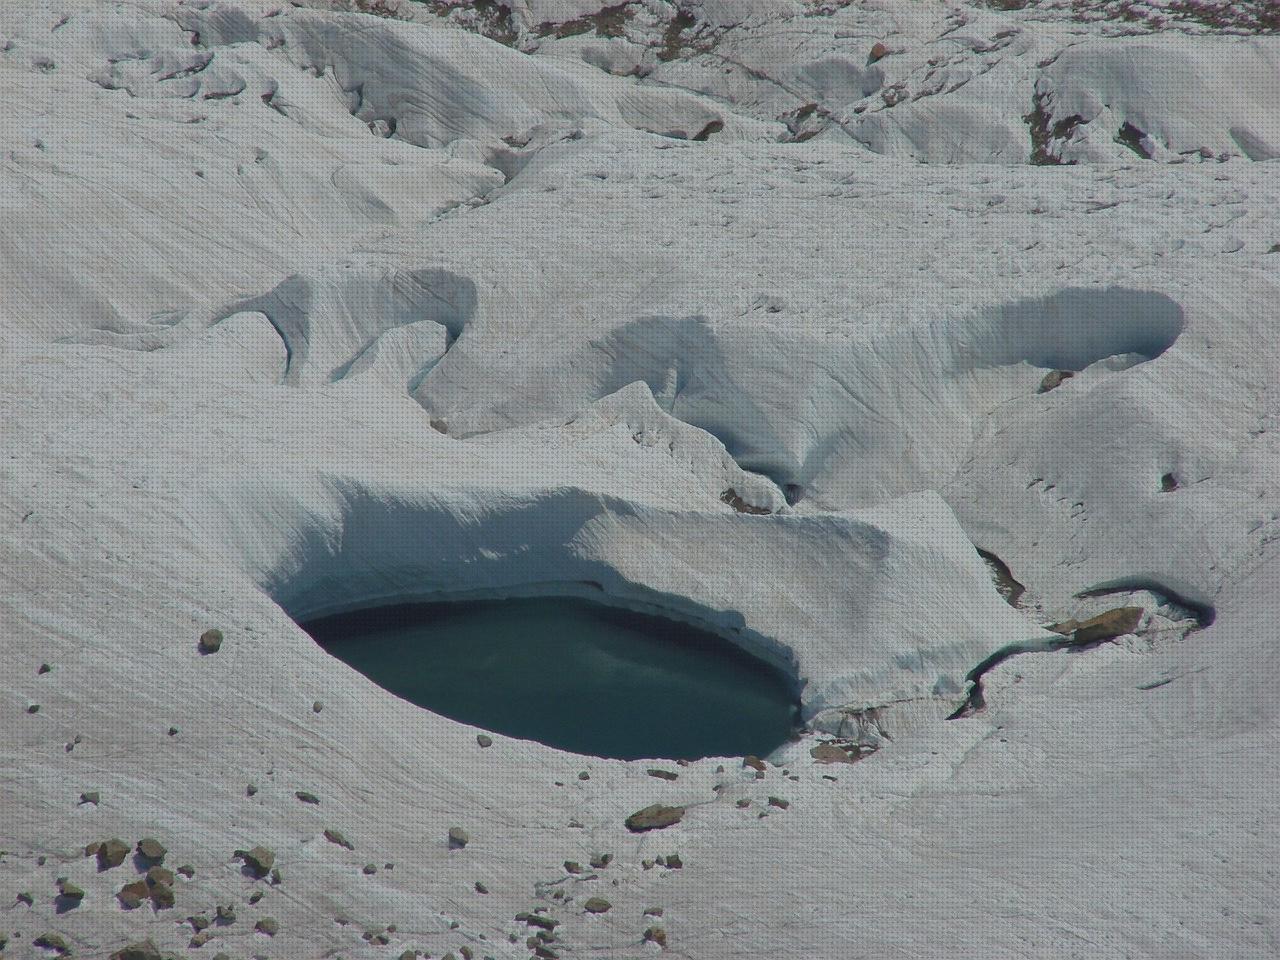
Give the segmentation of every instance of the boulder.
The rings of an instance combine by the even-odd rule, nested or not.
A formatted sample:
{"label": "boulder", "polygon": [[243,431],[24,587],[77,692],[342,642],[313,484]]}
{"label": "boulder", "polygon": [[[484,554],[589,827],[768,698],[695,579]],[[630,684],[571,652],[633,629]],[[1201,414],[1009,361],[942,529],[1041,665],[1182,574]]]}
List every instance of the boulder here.
{"label": "boulder", "polygon": [[96,852],[98,867],[100,871],[120,866],[128,855],[130,847],[118,838],[113,838],[100,843]]}
{"label": "boulder", "polygon": [[599,897],[591,897],[583,903],[583,908],[586,912],[594,914],[599,914],[607,912],[611,909],[612,905],[609,901]]}
{"label": "boulder", "polygon": [[203,655],[212,654],[218,652],[223,642],[224,637],[221,630],[215,628],[207,630],[199,637],[198,644],[199,652]]}
{"label": "boulder", "polygon": [[625,824],[628,830],[636,833],[665,828],[680,822],[685,814],[685,808],[678,806],[668,806],[661,804],[653,804],[638,811],[627,817]]}

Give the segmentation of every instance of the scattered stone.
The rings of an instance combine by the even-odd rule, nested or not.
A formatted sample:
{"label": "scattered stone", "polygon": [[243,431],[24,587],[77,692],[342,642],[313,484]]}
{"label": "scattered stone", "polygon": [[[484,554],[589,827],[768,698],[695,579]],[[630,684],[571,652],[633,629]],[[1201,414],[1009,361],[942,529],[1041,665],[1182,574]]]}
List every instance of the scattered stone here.
{"label": "scattered stone", "polygon": [[113,838],[100,843],[96,852],[99,872],[101,871],[120,866],[128,855],[130,847],[118,838]]}
{"label": "scattered stone", "polygon": [[270,883],[273,885],[278,885],[282,882],[282,878],[279,869],[278,868],[271,870],[270,877]]}
{"label": "scattered stone", "polygon": [[448,845],[450,849],[461,849],[466,847],[470,840],[469,834],[461,828],[457,827],[451,827],[448,832]]}
{"label": "scattered stone", "polygon": [[492,746],[493,742],[492,738],[485,734],[479,734],[476,738],[477,744],[482,748],[487,748]]}
{"label": "scattered stone", "polygon": [[161,866],[153,866],[147,872],[145,876],[145,880],[149,887],[154,887],[160,885],[172,886],[175,880],[173,872]]}
{"label": "scattered stone", "polygon": [[162,956],[158,948],[151,939],[131,944],[112,954],[110,960],[162,960]]}
{"label": "scattered stone", "polygon": [[474,955],[472,950],[469,946],[465,945],[461,947],[459,951],[463,958],[463,960],[473,960]]}
{"label": "scattered stone", "polygon": [[314,713],[319,714],[323,709],[323,705],[322,701],[317,700],[312,703],[312,709]]}
{"label": "scattered stone", "polygon": [[630,815],[625,822],[626,828],[632,832],[644,832],[656,829],[663,829],[680,822],[685,814],[685,808],[677,806],[668,806],[660,804],[653,804]]}
{"label": "scattered stone", "polygon": [[340,831],[329,829],[324,830],[324,836],[326,840],[334,844],[352,851],[354,850],[354,846]]}
{"label": "scattered stone", "polygon": [[39,936],[32,941],[34,946],[56,951],[61,954],[69,952],[69,949],[65,941],[60,935],[52,933],[47,933]]}
{"label": "scattered stone", "polygon": [[372,863],[367,863],[362,869],[363,875],[373,875],[377,873],[377,869],[376,865]]}
{"label": "scattered stone", "polygon": [[655,860],[651,859],[643,859],[641,863],[642,869],[647,871],[652,869],[655,865]]}
{"label": "scattered stone", "polygon": [[485,884],[481,882],[477,881],[474,885],[475,891],[480,894],[488,894],[489,890]]}
{"label": "scattered stone", "polygon": [[144,838],[138,842],[136,849],[138,854],[147,860],[153,861],[157,863],[162,862],[167,853],[167,849],[159,841],[152,838]]}
{"label": "scattered stone", "polygon": [[583,908],[587,913],[598,914],[604,913],[610,910],[612,906],[610,902],[600,897],[591,897],[583,904]]}
{"label": "scattered stone", "polygon": [[1081,622],[1072,619],[1049,626],[1050,630],[1070,637],[1072,643],[1079,644],[1095,643],[1113,639],[1133,632],[1140,622],[1144,611],[1143,607],[1122,607],[1112,609],[1088,620]]}
{"label": "scattered stone", "polygon": [[301,802],[314,805],[318,805],[320,801],[318,797],[311,793],[306,791],[295,791],[295,797]]}
{"label": "scattered stone", "polygon": [[31,703],[26,707],[26,712],[33,715],[39,712],[40,708],[40,704]]}
{"label": "scattered stone", "polygon": [[275,861],[275,854],[270,850],[260,845],[247,851],[241,850],[234,851],[234,858],[241,859],[252,872],[256,878],[261,879],[267,876],[271,871]]}
{"label": "scattered stone", "polygon": [[229,905],[220,905],[216,907],[215,916],[217,920],[225,924],[235,923],[236,917],[234,903]]}
{"label": "scattered stone", "polygon": [[79,801],[79,805],[88,804],[98,805],[100,801],[100,795],[99,791],[85,791],[80,794]]}
{"label": "scattered stone", "polygon": [[1063,370],[1053,370],[1044,376],[1037,389],[1037,393],[1042,394],[1046,393],[1058,387],[1067,380],[1075,376],[1075,372]]}
{"label": "scattered stone", "polygon": [[575,861],[566,860],[564,863],[564,869],[571,874],[581,874],[583,871],[581,864]]}
{"label": "scattered stone", "polygon": [[246,795],[251,797],[257,794],[259,789],[255,784],[249,783],[246,788]]}
{"label": "scattered stone", "polygon": [[175,897],[173,889],[169,884],[157,883],[150,886],[150,898],[153,905],[156,909],[164,909],[173,908],[175,901]]}
{"label": "scattered stone", "polygon": [[37,674],[40,675],[46,674],[50,672],[52,668],[48,663],[42,663],[37,670]]}
{"label": "scattered stone", "polygon": [[825,764],[838,763],[846,763],[851,764],[856,762],[858,758],[851,755],[833,742],[824,742],[816,745],[810,751],[810,755],[816,762]]}
{"label": "scattered stone", "polygon": [[125,885],[116,894],[116,898],[124,909],[130,910],[135,909],[141,905],[143,901],[150,898],[151,890],[145,880],[138,880]]}
{"label": "scattered stone", "polygon": [[591,779],[590,775],[588,771],[581,771],[578,775],[578,780],[583,781],[587,781]]}
{"label": "scattered stone", "polygon": [[1160,483],[1160,492],[1165,493],[1169,493],[1178,489],[1180,485],[1177,477],[1174,473],[1170,472],[1162,475]]}
{"label": "scattered stone", "polygon": [[613,854],[601,854],[593,857],[590,861],[591,866],[595,869],[604,869],[613,861]]}
{"label": "scattered stone", "polygon": [[85,891],[77,885],[71,882],[66,878],[59,878],[57,881],[57,886],[62,897],[70,901],[78,902],[84,899]]}
{"label": "scattered stone", "polygon": [[190,924],[195,932],[199,932],[209,927],[211,922],[206,916],[200,915],[195,915],[187,918],[188,923]]}
{"label": "scattered stone", "polygon": [[664,915],[664,908],[660,907],[648,907],[643,913],[644,916],[649,916],[660,917]]}
{"label": "scattered stone", "polygon": [[177,867],[177,873],[187,879],[191,879],[195,873],[194,867],[188,864]]}
{"label": "scattered stone", "polygon": [[203,655],[213,654],[219,651],[224,639],[221,630],[215,628],[207,630],[199,637],[198,644],[199,652]]}
{"label": "scattered stone", "polygon": [[248,899],[248,904],[255,905],[263,899],[263,893],[259,890],[250,895]]}
{"label": "scattered stone", "polygon": [[555,919],[534,913],[525,912],[516,915],[514,920],[548,931],[553,931],[559,922]]}
{"label": "scattered stone", "polygon": [[876,41],[871,48],[868,55],[868,64],[874,64],[889,54],[889,48],[881,41]]}
{"label": "scattered stone", "polygon": [[27,892],[19,892],[16,896],[16,903],[22,903],[29,907],[34,905],[34,899],[31,893]]}
{"label": "scattered stone", "polygon": [[686,767],[690,766],[690,761],[686,759],[676,759],[677,766]]}
{"label": "scattered stone", "polygon": [[264,917],[256,922],[254,929],[259,933],[273,938],[278,932],[279,928],[279,924],[276,919],[269,917]]}
{"label": "scattered stone", "polygon": [[201,947],[210,941],[213,937],[212,931],[205,931],[194,934],[188,945],[193,948],[197,948]]}
{"label": "scattered stone", "polygon": [[739,808],[746,808],[750,806],[752,802],[750,798],[742,798],[736,801],[736,806]]}
{"label": "scattered stone", "polygon": [[169,726],[167,733],[169,737],[173,737],[177,735],[179,731],[179,728],[175,726]]}
{"label": "scattered stone", "polygon": [[665,949],[667,945],[667,934],[664,928],[656,926],[651,926],[645,930],[643,937],[645,942],[652,942]]}
{"label": "scattered stone", "polygon": [[751,768],[759,772],[765,772],[766,766],[763,760],[753,755],[749,755],[743,758],[742,766],[745,768]]}
{"label": "scattered stone", "polygon": [[669,781],[673,781],[677,780],[679,775],[675,772],[659,769],[648,769],[647,772],[649,776],[662,779]]}
{"label": "scattered stone", "polygon": [[669,869],[682,869],[684,865],[681,857],[677,854],[671,854],[666,857],[665,866]]}
{"label": "scattered stone", "polygon": [[788,809],[791,803],[785,799],[774,796],[768,796],[768,805],[781,809]]}

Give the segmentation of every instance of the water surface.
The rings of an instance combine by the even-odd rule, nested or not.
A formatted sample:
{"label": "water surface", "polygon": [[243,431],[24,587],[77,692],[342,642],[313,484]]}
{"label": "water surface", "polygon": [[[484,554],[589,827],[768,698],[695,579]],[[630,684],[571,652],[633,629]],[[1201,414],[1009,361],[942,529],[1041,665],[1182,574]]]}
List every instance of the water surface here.
{"label": "water surface", "polygon": [[763,755],[781,745],[795,727],[798,706],[790,684],[781,674],[714,634],[683,623],[576,599],[539,598],[400,605],[336,615],[302,624],[321,646],[394,694],[437,713],[505,735],[534,740],[574,752],[623,759]]}

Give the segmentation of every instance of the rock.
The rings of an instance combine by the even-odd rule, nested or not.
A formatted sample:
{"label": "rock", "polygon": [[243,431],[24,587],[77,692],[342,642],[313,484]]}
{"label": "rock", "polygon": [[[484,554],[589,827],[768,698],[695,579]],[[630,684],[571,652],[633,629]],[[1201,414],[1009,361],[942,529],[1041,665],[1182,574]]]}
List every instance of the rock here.
{"label": "rock", "polygon": [[161,866],[154,866],[149,869],[145,876],[145,881],[149,887],[154,887],[158,885],[163,885],[172,886],[175,880],[173,872]]}
{"label": "rock", "polygon": [[211,922],[206,916],[200,915],[195,915],[187,918],[188,923],[190,924],[195,932],[199,932],[209,927]]}
{"label": "rock", "polygon": [[525,912],[516,915],[514,920],[548,931],[553,931],[559,922],[549,917],[535,913]]}
{"label": "rock", "polygon": [[48,663],[42,663],[39,667],[37,671],[37,675],[42,675],[46,674],[50,672],[52,668]]}
{"label": "rock", "polygon": [[273,885],[278,885],[282,882],[282,878],[279,869],[275,867],[270,874],[270,883]]}
{"label": "rock", "polygon": [[450,849],[461,849],[466,847],[470,840],[469,834],[464,830],[458,827],[451,827],[448,832],[448,845]]}
{"label": "rock", "polygon": [[138,880],[125,885],[116,894],[116,898],[124,909],[134,909],[140,906],[144,900],[150,899],[151,890],[145,880]]}
{"label": "rock", "polygon": [[675,772],[659,769],[648,769],[647,772],[649,776],[662,779],[669,781],[673,781],[677,780],[679,775]]}
{"label": "rock", "polygon": [[684,865],[681,857],[677,854],[671,854],[666,857],[665,866],[669,869],[682,869]]}
{"label": "rock", "polygon": [[577,776],[580,781],[587,781],[591,779],[588,771],[581,771]]}
{"label": "rock", "polygon": [[595,869],[604,869],[613,861],[613,854],[601,854],[593,857],[590,861],[590,865]]}
{"label": "rock", "polygon": [[320,801],[318,797],[311,793],[306,791],[295,791],[295,797],[301,802],[314,805],[318,805]]}
{"label": "rock", "polygon": [[868,55],[868,64],[874,64],[889,54],[889,48],[881,41],[876,41],[872,46]]}
{"label": "rock", "polygon": [[247,902],[252,905],[261,901],[263,897],[263,893],[259,890],[250,895]]}
{"label": "rock", "polygon": [[175,901],[175,897],[173,889],[170,885],[162,883],[157,883],[150,886],[150,898],[153,905],[156,909],[164,909],[173,908]]}
{"label": "rock", "polygon": [[759,772],[766,772],[766,766],[763,760],[753,755],[749,755],[743,758],[742,766],[745,768],[751,768]]}
{"label": "rock", "polygon": [[138,854],[149,861],[162,862],[168,851],[159,841],[152,838],[144,838],[138,842],[136,849]]}
{"label": "rock", "polygon": [[103,844],[99,841],[88,843],[84,848],[84,857],[96,856],[96,855]]}
{"label": "rock", "polygon": [[377,869],[376,865],[372,863],[367,863],[362,869],[363,875],[374,875],[377,873]]}
{"label": "rock", "polygon": [[98,869],[101,871],[120,866],[128,855],[130,847],[117,837],[101,842],[96,853],[98,864]]}
{"label": "rock", "polygon": [[254,928],[256,932],[273,938],[279,932],[279,924],[276,919],[269,917],[264,917],[256,922]]}
{"label": "rock", "polygon": [[782,798],[774,796],[768,796],[768,805],[781,809],[788,809],[790,805],[790,802]]}
{"label": "rock", "polygon": [[643,859],[641,862],[642,869],[647,871],[652,869],[655,865],[655,860],[651,859]]}
{"label": "rock", "polygon": [[313,713],[319,714],[323,709],[323,704],[321,701],[317,700],[313,702],[312,707]]}
{"label": "rock", "polygon": [[195,934],[189,942],[189,947],[196,948],[201,947],[210,941],[213,937],[212,931],[203,931]]}
{"label": "rock", "polygon": [[746,808],[750,806],[752,801],[748,798],[741,798],[736,801],[736,806],[739,808]]}
{"label": "rock", "polygon": [[246,796],[252,797],[258,793],[259,788],[255,784],[249,783],[246,788]]}
{"label": "rock", "polygon": [[651,916],[660,917],[664,915],[664,908],[660,907],[649,907],[643,912],[643,916]]}
{"label": "rock", "polygon": [[651,926],[644,931],[643,938],[645,942],[652,942],[665,950],[667,943],[667,934],[664,928],[656,926]]}
{"label": "rock", "polygon": [[477,881],[474,885],[475,891],[480,894],[488,894],[489,890],[486,885],[481,882]]}
{"label": "rock", "polygon": [[213,654],[220,650],[224,638],[221,630],[215,628],[207,630],[199,636],[198,645],[199,652],[203,655]]}
{"label": "rock", "polygon": [[492,746],[493,742],[492,738],[485,734],[479,734],[476,738],[477,744],[482,748],[487,748]]}
{"label": "rock", "polygon": [[220,905],[216,907],[215,915],[217,920],[225,924],[234,923],[236,919],[235,906],[231,904],[229,905]]}
{"label": "rock", "polygon": [[605,913],[611,909],[612,905],[609,901],[599,897],[591,897],[583,903],[583,908],[587,913],[598,914]]}
{"label": "rock", "polygon": [[175,726],[170,726],[167,732],[168,736],[172,737],[176,736],[179,732],[179,728]]}
{"label": "rock", "polygon": [[825,764],[836,763],[846,763],[851,764],[856,762],[857,758],[851,755],[832,742],[824,742],[816,745],[810,751],[810,755],[816,762]]}
{"label": "rock", "polygon": [[85,791],[80,794],[79,805],[88,804],[98,805],[100,801],[100,795],[99,791]]}
{"label": "rock", "polygon": [[581,874],[583,871],[581,864],[575,861],[570,861],[566,860],[564,863],[564,869],[571,874]]}
{"label": "rock", "polygon": [[252,872],[256,878],[261,879],[269,874],[275,862],[275,855],[271,850],[259,845],[247,851],[241,850],[235,851],[234,857],[242,860]]}
{"label": "rock", "polygon": [[326,840],[334,844],[352,851],[354,850],[354,846],[340,831],[329,829],[324,830],[324,836]]}
{"label": "rock", "polygon": [[1101,642],[1132,633],[1140,622],[1144,612],[1143,607],[1122,607],[1112,609],[1081,623],[1075,628],[1072,639],[1074,643],[1080,644]]}
{"label": "rock", "polygon": [[26,707],[26,712],[33,715],[39,712],[40,708],[40,704],[32,703]]}
{"label": "rock", "polygon": [[187,879],[191,879],[195,873],[194,867],[188,864],[177,867],[177,873]]}
{"label": "rock", "polygon": [[1074,377],[1075,373],[1071,371],[1061,370],[1053,370],[1044,376],[1037,389],[1037,393],[1041,394],[1046,393],[1056,388],[1068,379]]}
{"label": "rock", "polygon": [[61,896],[72,901],[82,901],[86,893],[82,888],[75,884],[70,882],[65,878],[59,878],[57,885]]}
{"label": "rock", "polygon": [[628,817],[625,822],[626,828],[632,832],[642,832],[669,827],[681,821],[685,813],[684,807],[653,804],[634,813]]}
{"label": "rock", "polygon": [[162,956],[158,948],[152,940],[148,939],[143,941],[131,944],[112,954],[110,960],[162,960]]}

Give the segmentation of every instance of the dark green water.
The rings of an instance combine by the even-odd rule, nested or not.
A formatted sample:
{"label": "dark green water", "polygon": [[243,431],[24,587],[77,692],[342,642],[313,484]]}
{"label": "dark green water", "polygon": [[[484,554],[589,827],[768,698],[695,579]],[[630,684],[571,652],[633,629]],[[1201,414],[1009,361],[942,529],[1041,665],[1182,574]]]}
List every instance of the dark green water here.
{"label": "dark green water", "polygon": [[540,598],[403,605],[358,611],[310,621],[302,626],[322,647],[389,691],[426,709],[497,733],[537,741],[577,753],[623,759],[764,755],[783,743],[794,728],[797,715],[796,699],[783,676],[718,636],[686,624],[576,599]]}

